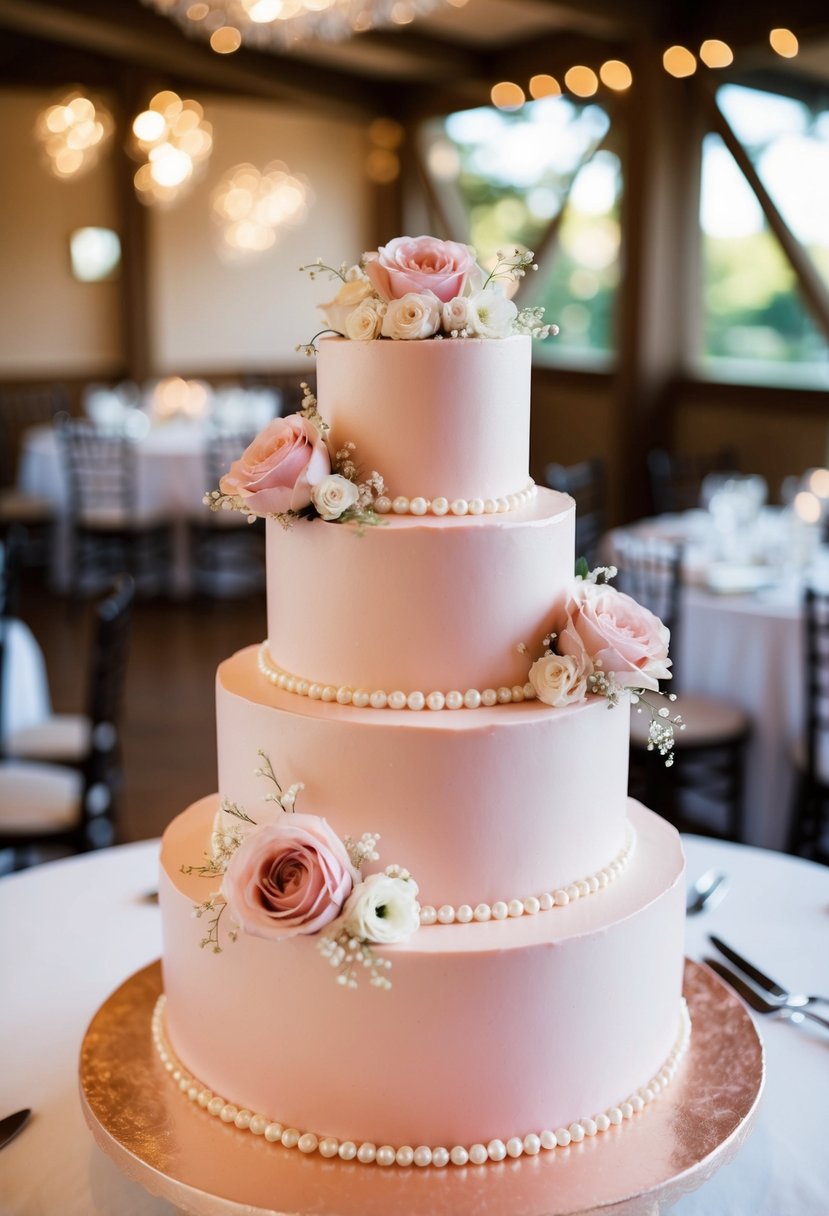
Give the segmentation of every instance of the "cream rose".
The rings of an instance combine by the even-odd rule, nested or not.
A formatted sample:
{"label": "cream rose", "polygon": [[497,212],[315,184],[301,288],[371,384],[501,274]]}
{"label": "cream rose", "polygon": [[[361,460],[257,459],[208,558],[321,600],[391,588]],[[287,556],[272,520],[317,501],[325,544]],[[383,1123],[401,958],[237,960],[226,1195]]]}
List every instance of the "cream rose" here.
{"label": "cream rose", "polygon": [[458,296],[443,304],[442,311],[442,325],[445,333],[460,332],[468,327],[469,321],[469,301],[464,297]]}
{"label": "cream rose", "polygon": [[345,336],[352,340],[370,341],[379,338],[383,319],[387,307],[385,303],[372,296],[363,300],[347,317],[344,330]]}
{"label": "cream rose", "polygon": [[339,474],[330,474],[312,490],[312,501],[322,519],[331,521],[339,518],[358,501],[359,491],[356,485],[351,481]]}
{"label": "cream rose", "polygon": [[471,296],[468,302],[468,326],[471,333],[484,338],[505,338],[513,332],[513,324],[518,314],[517,306],[503,294],[498,288],[490,287]]}
{"label": "cream rose", "polygon": [[566,607],[566,620],[563,628],[558,631],[557,646],[561,653],[578,659],[584,653],[608,675],[613,675],[618,686],[658,691],[660,680],[671,677],[668,651],[670,632],[657,617],[630,597],[608,585],[595,583],[588,580],[577,580]]}
{"label": "cream rose", "polygon": [[313,487],[330,473],[330,457],[322,435],[314,424],[298,413],[284,418],[273,419],[220,480],[220,490],[225,494],[240,497],[251,512],[261,515],[301,510],[310,504]]}
{"label": "cream rose", "polygon": [[476,288],[480,285],[481,275],[476,263],[474,250],[469,246],[428,236],[396,238],[374,252],[365,253],[363,259],[366,273],[381,298],[387,301],[398,299],[409,293],[433,292],[441,302],[445,302],[464,293],[466,288]]}
{"label": "cream rose", "polygon": [[316,933],[337,918],[360,875],[350,861],[344,845],[324,819],[313,815],[286,812],[274,823],[262,827],[248,835],[231,857],[222,884],[222,893],[242,931],[252,935],[275,940]]}
{"label": "cream rose", "polygon": [[581,657],[577,658],[571,655],[550,654],[539,659],[531,666],[528,679],[535,690],[538,700],[553,707],[560,707],[576,703],[585,699],[587,691],[587,677],[592,666]]}
{"label": "cream rose", "polygon": [[359,304],[375,294],[374,287],[367,277],[360,276],[343,283],[335,297],[329,302],[319,306],[327,325],[333,330],[345,335],[347,319]]}
{"label": "cream rose", "polygon": [[356,885],[346,901],[342,917],[344,927],[350,935],[361,940],[379,944],[390,944],[407,938],[419,928],[418,885],[412,878],[395,877],[382,873],[370,875]]}
{"label": "cream rose", "polygon": [[383,336],[398,340],[411,340],[428,338],[434,335],[440,327],[441,312],[439,299],[429,291],[423,294],[410,293],[388,303],[382,322],[381,332]]}

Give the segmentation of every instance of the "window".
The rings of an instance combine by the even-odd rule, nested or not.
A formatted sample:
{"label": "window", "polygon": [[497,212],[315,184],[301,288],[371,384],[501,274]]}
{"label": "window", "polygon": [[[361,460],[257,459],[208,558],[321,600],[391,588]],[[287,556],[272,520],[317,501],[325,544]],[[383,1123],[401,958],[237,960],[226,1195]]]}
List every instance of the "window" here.
{"label": "window", "polygon": [[448,214],[462,209],[471,242],[484,263],[493,261],[496,250],[516,245],[540,251],[553,225],[556,234],[541,258],[541,270],[525,283],[522,302],[544,304],[547,319],[560,325],[559,337],[534,347],[535,357],[545,362],[602,364],[612,356],[615,344],[613,319],[619,270],[621,172],[618,158],[607,144],[610,122],[607,112],[597,104],[578,105],[561,96],[532,102],[513,114],[488,107],[454,114],[423,129],[424,164]]}
{"label": "window", "polygon": [[[702,246],[702,363],[707,374],[740,381],[821,386],[829,383],[829,343],[801,298],[797,275],[767,223],[758,199],[719,136],[709,135],[703,145],[701,208]],[[718,90],[717,103],[736,137],[740,140],[766,191],[828,288],[829,278],[829,110],[812,110],[799,100],[737,85],[725,85]]]}

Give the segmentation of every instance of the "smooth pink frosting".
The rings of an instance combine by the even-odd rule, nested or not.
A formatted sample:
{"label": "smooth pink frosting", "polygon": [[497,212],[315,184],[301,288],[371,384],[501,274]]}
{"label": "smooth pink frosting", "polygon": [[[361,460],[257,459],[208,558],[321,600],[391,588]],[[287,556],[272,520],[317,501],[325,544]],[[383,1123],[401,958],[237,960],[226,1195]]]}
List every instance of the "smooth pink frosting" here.
{"label": "smooth pink frosting", "polygon": [[381,866],[396,862],[410,870],[419,884],[421,903],[459,905],[526,897],[573,882],[608,864],[623,846],[630,720],[625,708],[613,709],[601,698],[558,709],[534,702],[451,712],[371,710],[314,701],[279,690],[262,679],[256,667],[256,648],[249,648],[220,665],[217,681],[219,791],[259,822],[280,811],[267,801],[268,783],[256,775],[258,749],[265,751],[281,784],[304,783],[296,809],[324,816],[338,835],[380,832]]}
{"label": "smooth pink frosting", "polygon": [[434,517],[392,516],[370,528],[302,520],[288,530],[269,520],[267,536],[269,649],[274,664],[306,680],[355,689],[422,692],[479,689],[526,683],[532,659],[543,652],[542,641],[573,579],[574,504],[567,496],[540,488],[531,502],[519,510],[495,516]]}
{"label": "smooth pink frosting", "polygon": [[683,962],[684,891],[682,850],[674,828],[634,803],[629,809],[638,844],[622,880],[566,908],[501,923],[423,927],[405,943],[380,949],[392,962],[390,992],[380,992],[363,981],[355,991],[342,989],[310,936],[276,943],[244,935],[217,954],[198,948],[204,927],[192,915],[192,905],[206,896],[209,880],[180,874],[180,866],[199,860],[209,834],[217,799],[206,798],[175,820],[164,836],[160,895],[164,942],[163,964],[170,1044],[186,1066],[223,1098],[289,1125],[343,1138],[395,1144],[465,1144],[566,1125],[621,1101],[651,1078],[668,1055],[678,1031]]}
{"label": "smooth pink frosting", "polygon": [[366,474],[376,469],[384,478],[390,495],[460,498],[495,498],[520,492],[528,482],[531,338],[515,336],[503,339],[432,339],[417,341],[321,339],[317,359],[317,392],[321,414],[330,425],[330,439],[333,452],[349,441],[356,444],[355,461]]}

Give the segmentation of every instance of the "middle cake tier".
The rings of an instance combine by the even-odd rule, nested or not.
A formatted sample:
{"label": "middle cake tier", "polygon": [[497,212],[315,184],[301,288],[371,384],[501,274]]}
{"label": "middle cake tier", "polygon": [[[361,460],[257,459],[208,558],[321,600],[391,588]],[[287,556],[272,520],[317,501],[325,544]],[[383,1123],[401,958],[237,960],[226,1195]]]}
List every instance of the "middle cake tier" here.
{"label": "middle cake tier", "polygon": [[[408,868],[419,883],[421,904],[456,908],[531,899],[582,883],[592,890],[613,878],[627,849],[626,806],[629,718],[626,707],[611,708],[602,697],[564,708],[551,708],[536,701],[433,714],[364,709],[310,700],[274,687],[258,672],[256,646],[225,660],[217,674],[218,773],[220,795],[239,805],[259,824],[283,813],[267,796],[275,791],[271,781],[259,774],[265,754],[282,788],[302,782],[296,809],[326,818],[338,836],[379,833],[380,861],[371,870],[395,863]],[[587,894],[585,887],[576,887],[569,899]]]}
{"label": "middle cake tier", "polygon": [[531,662],[543,652],[542,639],[550,628],[553,612],[573,578],[575,505],[570,497],[539,488],[527,503],[503,514],[433,517],[385,516],[377,525],[363,528],[302,519],[288,530],[269,519],[267,539],[268,653],[264,658],[271,668],[306,682],[367,693],[477,691],[524,685]]}

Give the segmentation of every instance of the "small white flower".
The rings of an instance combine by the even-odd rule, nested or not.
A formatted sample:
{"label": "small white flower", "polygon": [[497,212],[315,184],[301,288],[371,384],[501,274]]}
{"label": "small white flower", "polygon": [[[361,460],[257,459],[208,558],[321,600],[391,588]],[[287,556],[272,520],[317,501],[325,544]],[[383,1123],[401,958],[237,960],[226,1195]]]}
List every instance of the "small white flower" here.
{"label": "small white flower", "polygon": [[469,323],[469,299],[459,296],[443,304],[442,311],[442,325],[445,332],[450,334],[461,331],[467,328]]}
{"label": "small white flower", "polygon": [[355,484],[339,474],[330,474],[312,489],[312,501],[322,519],[329,521],[337,520],[351,507],[356,503],[359,496],[359,490]]}
{"label": "small white flower", "polygon": [[509,336],[513,331],[513,323],[518,315],[516,306],[497,287],[491,286],[471,296],[468,302],[469,308],[468,327],[473,334],[486,338],[501,338]]}
{"label": "small white flower", "polygon": [[587,677],[590,672],[589,662],[569,655],[561,656],[554,654],[548,654],[536,661],[530,669],[528,677],[540,701],[554,707],[560,707],[584,700],[587,692]]}
{"label": "small white flower", "polygon": [[386,308],[385,303],[374,297],[367,297],[346,317],[344,332],[346,337],[352,340],[370,341],[379,337]]}
{"label": "small white flower", "polygon": [[210,841],[210,855],[213,861],[218,864],[225,864],[242,842],[244,838],[241,821],[219,809],[215,814]]}
{"label": "small white flower", "polygon": [[411,340],[428,338],[436,334],[440,326],[441,316],[441,301],[430,291],[422,293],[411,292],[389,302],[382,323],[382,335],[395,340]]}
{"label": "small white flower", "polygon": [[332,329],[340,333],[344,333],[348,317],[360,303],[369,297],[375,295],[374,289],[366,276],[352,278],[343,283],[335,297],[327,303],[319,306],[327,325]]}
{"label": "small white flower", "polygon": [[383,873],[369,875],[363,882],[354,886],[343,907],[342,922],[347,932],[356,939],[379,944],[390,944],[407,938],[419,928],[420,920],[417,883],[411,878],[395,877]]}

